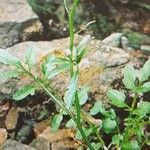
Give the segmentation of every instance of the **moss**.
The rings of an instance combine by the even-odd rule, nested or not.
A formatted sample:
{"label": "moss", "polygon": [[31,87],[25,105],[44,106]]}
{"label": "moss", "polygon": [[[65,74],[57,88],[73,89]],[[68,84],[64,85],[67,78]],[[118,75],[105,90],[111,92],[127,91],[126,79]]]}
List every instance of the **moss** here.
{"label": "moss", "polygon": [[126,33],[125,31],[125,36],[127,37],[130,42],[131,46],[137,49],[140,48],[142,37],[139,33],[131,31],[127,31]]}

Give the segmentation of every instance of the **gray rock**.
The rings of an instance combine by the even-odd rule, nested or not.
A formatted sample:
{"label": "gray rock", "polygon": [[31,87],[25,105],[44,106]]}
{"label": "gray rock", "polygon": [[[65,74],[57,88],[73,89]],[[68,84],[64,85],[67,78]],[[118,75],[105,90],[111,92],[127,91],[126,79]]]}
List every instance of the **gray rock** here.
{"label": "gray rock", "polygon": [[130,44],[129,39],[128,41],[127,37],[123,36],[122,38],[121,36],[121,45],[123,49],[129,51],[129,52],[134,50],[134,49]]}
{"label": "gray rock", "polygon": [[12,140],[11,141],[10,139],[6,141],[0,148],[2,150],[37,150],[27,145],[25,145],[19,142]]}
{"label": "gray rock", "polygon": [[101,41],[110,46],[116,47],[119,47],[121,43],[121,37],[124,35],[121,33],[114,33],[112,34],[103,40]]}
{"label": "gray rock", "polygon": [[37,15],[33,12],[31,7],[29,5],[26,0],[0,0],[0,46],[1,48],[5,48],[21,41],[31,40],[32,38],[34,41],[35,37],[40,36],[43,30],[43,28]]}
{"label": "gray rock", "polygon": [[[98,76],[99,77],[100,77],[102,72],[103,72],[104,68],[114,67],[114,71],[119,66],[124,64],[128,62],[130,58],[128,53],[127,53],[121,49],[105,45],[104,43],[98,40],[92,40],[90,44],[88,45],[88,49],[90,50],[86,57],[81,61],[80,66],[81,74],[79,79],[79,83],[82,87],[83,84],[89,84],[91,87],[91,92],[95,92],[100,90],[101,86],[102,85],[100,80],[96,80]],[[6,49],[14,55],[21,59],[22,61],[24,60],[25,52],[28,49],[33,47],[33,45],[36,50],[37,54],[37,64],[38,68],[39,68],[41,61],[43,57],[50,53],[56,54],[59,53],[63,55],[68,55],[69,53],[68,49],[69,45],[69,38],[63,38],[65,39],[54,40],[49,42],[44,41],[36,42],[24,42],[16,45],[12,47]],[[19,79],[13,78],[15,79],[0,79],[0,92],[3,93],[9,94],[13,93],[16,89],[26,84],[31,84],[31,80],[27,79]],[[52,81],[53,86],[58,90],[60,95],[62,96],[63,95],[69,80],[70,80],[69,76],[66,74],[62,74],[53,78]],[[8,66],[2,65],[0,65],[0,71],[2,72],[8,70]],[[77,36],[75,40],[76,43],[82,38]],[[3,99],[3,97],[0,98]],[[106,85],[109,86],[111,85]],[[107,93],[102,93],[105,94]]]}
{"label": "gray rock", "polygon": [[140,50],[141,48],[141,51],[145,53],[150,54],[150,45],[141,45]]}

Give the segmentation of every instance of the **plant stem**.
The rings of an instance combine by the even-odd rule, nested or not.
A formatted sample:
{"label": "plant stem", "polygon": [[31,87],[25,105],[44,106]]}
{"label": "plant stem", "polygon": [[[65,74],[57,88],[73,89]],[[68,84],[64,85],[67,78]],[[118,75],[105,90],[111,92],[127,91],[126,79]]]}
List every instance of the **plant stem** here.
{"label": "plant stem", "polygon": [[58,100],[50,91],[48,87],[46,87],[42,81],[38,78],[33,75],[32,73],[27,70],[22,66],[21,67],[25,72],[25,73],[31,77],[40,87],[44,89],[49,96],[53,98],[54,102],[58,104],[60,108],[62,108],[74,121],[75,119],[75,118],[73,114],[70,110],[66,108],[64,102],[62,100]]}
{"label": "plant stem", "polygon": [[131,108],[133,111],[138,97],[138,94],[136,92],[135,95],[133,99],[132,106],[131,104]]}
{"label": "plant stem", "polygon": [[81,120],[81,108],[79,102],[78,94],[76,91],[75,98],[76,110],[77,114],[76,118],[77,116],[76,120],[77,126],[83,138],[87,145],[90,149],[90,150],[94,150],[93,146],[92,146],[87,138],[87,137],[82,127]]}

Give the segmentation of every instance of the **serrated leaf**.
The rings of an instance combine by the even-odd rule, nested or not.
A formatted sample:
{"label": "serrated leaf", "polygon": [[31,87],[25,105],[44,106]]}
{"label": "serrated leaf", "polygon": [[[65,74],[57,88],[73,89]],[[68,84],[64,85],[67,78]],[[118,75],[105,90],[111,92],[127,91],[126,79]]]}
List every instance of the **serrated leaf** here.
{"label": "serrated leaf", "polygon": [[133,114],[135,114],[141,117],[142,118],[148,114],[150,114],[150,102],[141,102],[133,112]]}
{"label": "serrated leaf", "polygon": [[[91,128],[83,128],[83,130],[85,133],[87,137],[91,134],[93,129]],[[80,140],[84,139],[83,138],[79,130],[77,130],[75,137],[76,139]]]}
{"label": "serrated leaf", "polygon": [[20,66],[21,63],[19,59],[8,52],[8,51],[0,49],[0,62],[7,65]]}
{"label": "serrated leaf", "polygon": [[25,59],[26,61],[26,65],[27,63],[29,67],[32,68],[32,66],[36,64],[36,52],[35,47],[33,47],[31,48],[26,51]]}
{"label": "serrated leaf", "polygon": [[88,93],[90,89],[88,86],[83,86],[85,87],[81,88],[82,89],[78,91],[78,96],[80,105],[83,105],[87,102],[88,98]]}
{"label": "serrated leaf", "polygon": [[20,76],[21,73],[17,72],[17,70],[11,70],[9,71],[1,72],[0,74],[0,78],[12,78],[15,77],[13,78]]}
{"label": "serrated leaf", "polygon": [[145,93],[150,91],[150,82],[145,82],[147,83],[144,83],[141,87],[137,88],[137,91],[140,93]]}
{"label": "serrated leaf", "polygon": [[26,97],[31,94],[32,95],[34,95],[36,88],[33,86],[28,85],[26,86],[25,86],[20,89],[13,95],[13,99],[17,101],[24,99]]}
{"label": "serrated leaf", "polygon": [[150,77],[150,59],[148,59],[145,63],[143,67],[140,71],[140,77],[139,78],[141,82],[145,81],[146,80]]}
{"label": "serrated leaf", "polygon": [[126,87],[127,88],[133,90],[136,88],[135,84],[135,80],[137,76],[138,78],[137,72],[132,65],[128,64],[130,65],[128,65],[125,67],[123,72],[124,74],[123,82]]}
{"label": "serrated leaf", "polygon": [[97,101],[94,105],[90,111],[90,112],[91,115],[95,115],[99,113],[99,112],[103,114],[103,112],[104,114],[106,110],[105,109],[103,106],[102,102],[101,101]]}
{"label": "serrated leaf", "polygon": [[116,121],[109,118],[108,118],[102,121],[102,129],[108,134],[112,132],[117,128],[117,124]]}
{"label": "serrated leaf", "polygon": [[64,97],[64,101],[66,105],[67,108],[69,109],[72,105],[74,101],[75,97],[76,90],[77,84],[77,76],[78,78],[77,72],[75,73],[74,74],[69,84],[68,89],[65,94]]}
{"label": "serrated leaf", "polygon": [[75,127],[76,127],[76,124],[74,120],[72,119],[71,119],[66,123],[66,127],[70,128]]}
{"label": "serrated leaf", "polygon": [[63,115],[61,114],[57,114],[53,116],[51,122],[51,128],[52,132],[55,132],[59,129],[61,121],[63,120]]}
{"label": "serrated leaf", "polygon": [[125,94],[123,92],[111,89],[111,90],[108,91],[107,94],[108,97],[111,102],[111,104],[112,104],[120,108],[128,107],[127,106],[127,104],[125,102]]}

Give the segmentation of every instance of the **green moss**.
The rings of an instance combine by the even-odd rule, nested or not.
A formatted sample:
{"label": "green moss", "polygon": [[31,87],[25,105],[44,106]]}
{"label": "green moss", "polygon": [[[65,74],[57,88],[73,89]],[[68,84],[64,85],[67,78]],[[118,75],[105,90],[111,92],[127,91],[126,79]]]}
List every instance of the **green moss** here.
{"label": "green moss", "polygon": [[142,37],[139,33],[131,31],[127,31],[129,32],[125,32],[125,36],[127,37],[130,42],[131,46],[137,49],[140,48]]}

